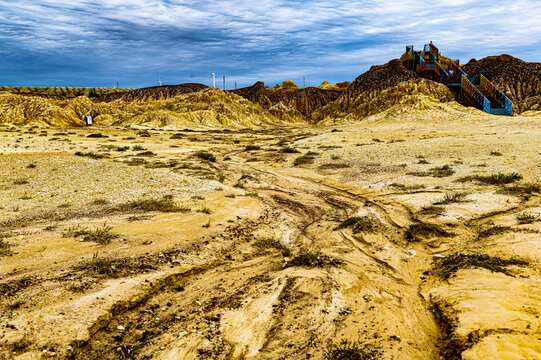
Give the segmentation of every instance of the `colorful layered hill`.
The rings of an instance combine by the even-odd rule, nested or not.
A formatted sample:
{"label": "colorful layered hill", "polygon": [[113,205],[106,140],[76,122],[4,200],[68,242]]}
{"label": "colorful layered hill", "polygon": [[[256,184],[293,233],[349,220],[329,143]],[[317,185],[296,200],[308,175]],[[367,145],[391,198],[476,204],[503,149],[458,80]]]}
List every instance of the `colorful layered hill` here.
{"label": "colorful layered hill", "polygon": [[[86,123],[83,120],[84,115],[92,115],[95,125],[139,126],[158,127],[201,127],[234,126],[244,127],[272,125],[285,125],[284,121],[276,116],[271,112],[237,95],[212,88],[207,88],[200,91],[184,94],[161,100],[143,99],[137,99],[130,101],[119,100],[110,102],[94,102],[84,96],[67,100],[58,100],[24,96],[7,93],[0,93],[0,124],[66,126],[82,126]],[[290,118],[287,122],[303,121],[302,118]]]}
{"label": "colorful layered hill", "polygon": [[397,105],[416,108],[421,110],[438,106],[442,103],[453,101],[453,96],[446,86],[429,80],[423,79],[414,72],[409,70],[397,59],[381,66],[373,66],[370,70],[356,78],[346,90],[334,101],[317,110],[310,114],[309,121],[315,123],[334,121],[358,121],[365,117],[386,111]]}
{"label": "colorful layered hill", "polygon": [[91,98],[96,98],[106,94],[127,92],[132,89],[106,88],[78,87],[12,87],[4,86],[0,88],[0,92],[7,92],[19,95],[39,97],[54,99],[64,99],[75,98],[81,96],[85,96]]}
{"label": "colorful layered hill", "polygon": [[[92,115],[96,124],[155,126],[258,126],[270,124],[311,123],[316,124],[333,122],[358,121],[376,114],[390,114],[437,109],[443,114],[452,111],[465,111],[474,112],[458,105],[448,87],[441,83],[422,78],[417,72],[408,69],[397,59],[382,65],[374,66],[356,78],[352,83],[346,82],[333,85],[326,82],[317,87],[298,87],[293,81],[286,81],[271,88],[260,81],[249,87],[224,92],[201,84],[168,85],[131,90],[121,89],[105,89],[101,90],[89,88],[0,88],[0,99],[0,123],[64,126],[84,125],[83,115]],[[507,55],[469,61],[462,69],[473,77],[482,74],[497,86],[514,102],[514,113],[541,110],[541,64],[525,62]]]}
{"label": "colorful layered hill", "polygon": [[294,116],[302,116],[306,117],[314,111],[337,99],[343,93],[339,90],[325,90],[320,88],[312,87],[299,88],[291,81],[285,82],[280,86],[276,86],[272,89],[265,86],[263,82],[257,82],[253,86],[230,91],[266,109],[272,110],[275,112],[280,111],[299,113]]}
{"label": "colorful layered hill", "polygon": [[128,102],[135,101],[158,100],[163,100],[182,95],[198,92],[208,88],[206,85],[194,83],[186,83],[188,84],[172,85],[166,85],[132,90],[125,92],[118,92],[105,94],[95,99],[95,102],[111,102],[116,100],[120,100]]}
{"label": "colorful layered hill", "polygon": [[509,55],[501,55],[499,56],[492,56],[479,60],[472,59],[462,67],[464,71],[473,76],[478,76],[482,74],[486,77],[499,88],[512,100],[517,114],[529,110],[541,110],[541,63],[533,63],[525,62]]}

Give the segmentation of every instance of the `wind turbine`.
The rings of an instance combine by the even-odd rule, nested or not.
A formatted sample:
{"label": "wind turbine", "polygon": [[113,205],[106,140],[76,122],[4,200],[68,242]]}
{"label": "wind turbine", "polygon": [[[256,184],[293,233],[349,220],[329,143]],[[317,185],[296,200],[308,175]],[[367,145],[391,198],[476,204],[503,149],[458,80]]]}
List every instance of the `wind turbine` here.
{"label": "wind turbine", "polygon": [[213,68],[213,64],[212,67],[212,71],[211,75],[213,86],[214,89],[216,86],[215,78],[215,74]]}
{"label": "wind turbine", "polygon": [[157,72],[158,78],[158,82],[159,86],[162,86],[162,81],[161,83],[159,71]]}

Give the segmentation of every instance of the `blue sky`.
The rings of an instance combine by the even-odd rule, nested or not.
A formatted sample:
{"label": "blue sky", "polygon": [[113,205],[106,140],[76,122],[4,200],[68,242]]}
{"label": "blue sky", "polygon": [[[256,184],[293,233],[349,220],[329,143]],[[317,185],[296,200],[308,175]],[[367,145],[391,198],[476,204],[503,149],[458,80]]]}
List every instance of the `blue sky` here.
{"label": "blue sky", "polygon": [[118,81],[121,87],[143,87],[157,85],[157,71],[165,85],[196,81],[209,85],[212,64],[217,75],[217,84],[222,85],[222,74],[226,75],[227,87],[248,86],[260,79],[270,85],[289,79],[301,84],[304,75],[307,85],[318,85],[325,80],[332,82],[352,80],[372,65],[384,63],[401,55],[406,45],[413,44],[418,48],[432,40],[445,55],[467,62],[470,58],[507,53],[527,61],[541,62],[541,0],[489,1],[447,0],[417,1],[393,0],[370,1],[358,0],[319,1],[247,0],[184,1],[174,0],[0,0],[0,85],[20,86],[98,86],[111,87]]}

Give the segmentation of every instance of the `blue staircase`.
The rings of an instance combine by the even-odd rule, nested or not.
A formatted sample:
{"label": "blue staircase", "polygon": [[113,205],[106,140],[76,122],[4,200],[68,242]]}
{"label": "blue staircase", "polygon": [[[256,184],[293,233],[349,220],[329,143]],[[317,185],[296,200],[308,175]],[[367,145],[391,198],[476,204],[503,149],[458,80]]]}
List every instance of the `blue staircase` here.
{"label": "blue staircase", "polygon": [[490,114],[497,115],[506,115],[511,116],[513,113],[513,104],[511,100],[491,83],[483,74],[477,78],[471,77],[462,70],[458,64],[454,62],[444,65],[440,59],[440,53],[437,47],[431,43],[425,45],[422,51],[414,51],[412,46],[408,46],[406,52],[402,57],[403,62],[413,63],[413,69],[421,76],[443,83],[456,93],[460,91],[467,97],[469,103]]}

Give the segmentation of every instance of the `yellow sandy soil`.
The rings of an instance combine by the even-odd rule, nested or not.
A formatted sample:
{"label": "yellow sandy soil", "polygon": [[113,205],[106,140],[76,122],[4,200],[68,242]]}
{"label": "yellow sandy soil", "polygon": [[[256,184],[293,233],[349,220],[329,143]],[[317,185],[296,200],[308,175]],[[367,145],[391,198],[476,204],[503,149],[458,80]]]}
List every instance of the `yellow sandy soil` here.
{"label": "yellow sandy soil", "polygon": [[[151,129],[149,137],[141,137],[137,130],[108,128],[0,130],[0,218],[3,223],[1,238],[7,250],[0,259],[0,359],[60,358],[65,359],[282,359],[333,358],[332,347],[379,359],[541,359],[540,306],[541,204],[539,191],[511,193],[502,185],[486,185],[476,181],[456,182],[462,176],[517,172],[524,177],[515,184],[541,183],[540,117],[493,117],[474,111],[438,111],[429,109],[399,114],[392,111],[356,123],[333,126],[273,128],[256,130],[177,132]],[[485,254],[494,259],[527,261],[493,271],[480,265],[458,266],[446,278],[437,262],[455,255]],[[166,197],[185,210],[173,212],[121,210],[117,206],[136,200]],[[117,237],[103,245],[66,234],[70,228],[101,229],[105,223]],[[454,236],[431,234],[409,241],[406,233],[412,224],[432,224]],[[356,232],[350,227],[338,228],[341,222],[356,215],[375,222],[375,228]],[[441,205],[440,214],[425,214],[421,210],[453,192],[465,193],[460,201]],[[455,172],[445,177],[431,176],[431,169],[447,165]],[[193,155],[199,149],[213,154],[217,160],[211,163]],[[310,151],[317,153],[305,164],[294,165],[295,160]],[[530,223],[519,224],[516,215],[530,213]],[[99,159],[73,155],[78,152],[107,155]],[[145,158],[146,164],[129,165],[132,158]],[[108,138],[87,138],[87,134],[100,132]],[[283,152],[286,147],[296,148],[300,153]],[[256,145],[260,148],[246,151],[246,145]],[[314,257],[302,263],[302,255]],[[137,155],[150,150],[154,155]]]}

